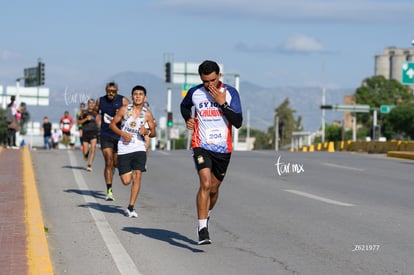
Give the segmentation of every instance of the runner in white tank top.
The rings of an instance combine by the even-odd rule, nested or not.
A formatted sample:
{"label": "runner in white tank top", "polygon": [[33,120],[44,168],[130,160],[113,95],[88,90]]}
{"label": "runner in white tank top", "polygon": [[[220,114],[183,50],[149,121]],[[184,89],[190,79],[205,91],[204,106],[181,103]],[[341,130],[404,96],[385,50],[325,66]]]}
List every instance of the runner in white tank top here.
{"label": "runner in white tank top", "polygon": [[137,118],[132,115],[133,108],[133,104],[128,105],[126,115],[124,116],[124,120],[121,127],[121,131],[132,134],[132,140],[126,141],[121,135],[121,137],[118,143],[118,155],[122,155],[134,152],[141,151],[146,151],[145,137],[140,134],[140,128],[147,123],[145,120],[145,115],[147,111],[146,107],[142,107],[141,113]]}
{"label": "runner in white tank top", "polygon": [[[142,172],[146,171],[146,162],[147,158],[145,142],[145,136],[155,137],[156,133],[156,127],[152,113],[144,107],[144,103],[147,99],[145,86],[135,86],[131,92],[132,104],[121,108],[116,114],[109,126],[114,133],[120,136],[118,144],[118,169],[121,181],[125,185],[129,185],[132,181],[130,200],[127,208],[125,211],[125,216],[134,218],[138,216],[137,212],[133,209],[140,190]],[[116,126],[122,121],[121,130]],[[148,129],[144,126],[148,122]]]}

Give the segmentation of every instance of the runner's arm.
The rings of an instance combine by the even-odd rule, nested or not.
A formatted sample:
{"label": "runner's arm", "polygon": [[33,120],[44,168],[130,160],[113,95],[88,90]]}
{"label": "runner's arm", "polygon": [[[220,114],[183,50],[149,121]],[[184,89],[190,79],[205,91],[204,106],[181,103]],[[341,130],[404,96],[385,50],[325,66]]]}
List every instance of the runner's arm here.
{"label": "runner's arm", "polygon": [[230,123],[237,128],[237,129],[241,127],[243,119],[242,114],[243,113],[236,113],[226,102],[222,105],[220,105],[221,111],[222,109],[223,114]]}

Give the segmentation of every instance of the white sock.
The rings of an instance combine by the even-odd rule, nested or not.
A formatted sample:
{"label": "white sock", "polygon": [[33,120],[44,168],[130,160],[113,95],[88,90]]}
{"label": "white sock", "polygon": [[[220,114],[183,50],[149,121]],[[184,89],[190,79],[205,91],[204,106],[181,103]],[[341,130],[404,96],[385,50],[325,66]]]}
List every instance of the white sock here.
{"label": "white sock", "polygon": [[198,221],[198,228],[199,230],[205,227],[207,227],[207,219],[201,219],[199,220]]}

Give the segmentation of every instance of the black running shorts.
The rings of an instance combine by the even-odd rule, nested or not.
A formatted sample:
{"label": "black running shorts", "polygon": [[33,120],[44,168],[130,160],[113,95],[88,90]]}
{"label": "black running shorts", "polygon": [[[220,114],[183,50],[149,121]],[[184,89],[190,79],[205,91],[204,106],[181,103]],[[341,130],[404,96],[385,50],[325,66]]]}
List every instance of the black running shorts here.
{"label": "black running shorts", "polygon": [[84,142],[91,143],[89,142],[93,139],[97,139],[98,134],[98,130],[88,130],[84,129],[83,132],[82,137],[82,141]]}
{"label": "black running shorts", "polygon": [[114,137],[103,135],[102,136],[101,134],[100,139],[101,150],[107,148],[112,148],[113,151],[116,152],[118,151],[118,141],[119,139]]}
{"label": "black running shorts", "polygon": [[119,172],[119,176],[133,171],[134,170],[139,170],[143,172],[145,171],[146,159],[146,152],[144,151],[137,151],[139,152],[134,152],[126,154],[118,155],[118,160],[117,167]]}
{"label": "black running shorts", "polygon": [[193,148],[193,157],[196,169],[199,171],[204,168],[210,168],[214,175],[219,181],[223,181],[226,172],[229,164],[230,163],[231,153],[217,153],[201,148]]}

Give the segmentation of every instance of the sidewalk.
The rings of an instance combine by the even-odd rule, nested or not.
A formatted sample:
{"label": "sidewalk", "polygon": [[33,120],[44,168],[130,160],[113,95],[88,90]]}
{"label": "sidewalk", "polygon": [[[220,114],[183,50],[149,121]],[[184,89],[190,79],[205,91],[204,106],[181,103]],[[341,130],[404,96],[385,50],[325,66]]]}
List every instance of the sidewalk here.
{"label": "sidewalk", "polygon": [[0,148],[0,248],[0,258],[1,274],[53,274],[53,268],[51,264],[49,252],[43,225],[43,219],[42,217],[30,152],[26,145],[23,149],[10,149]]}

